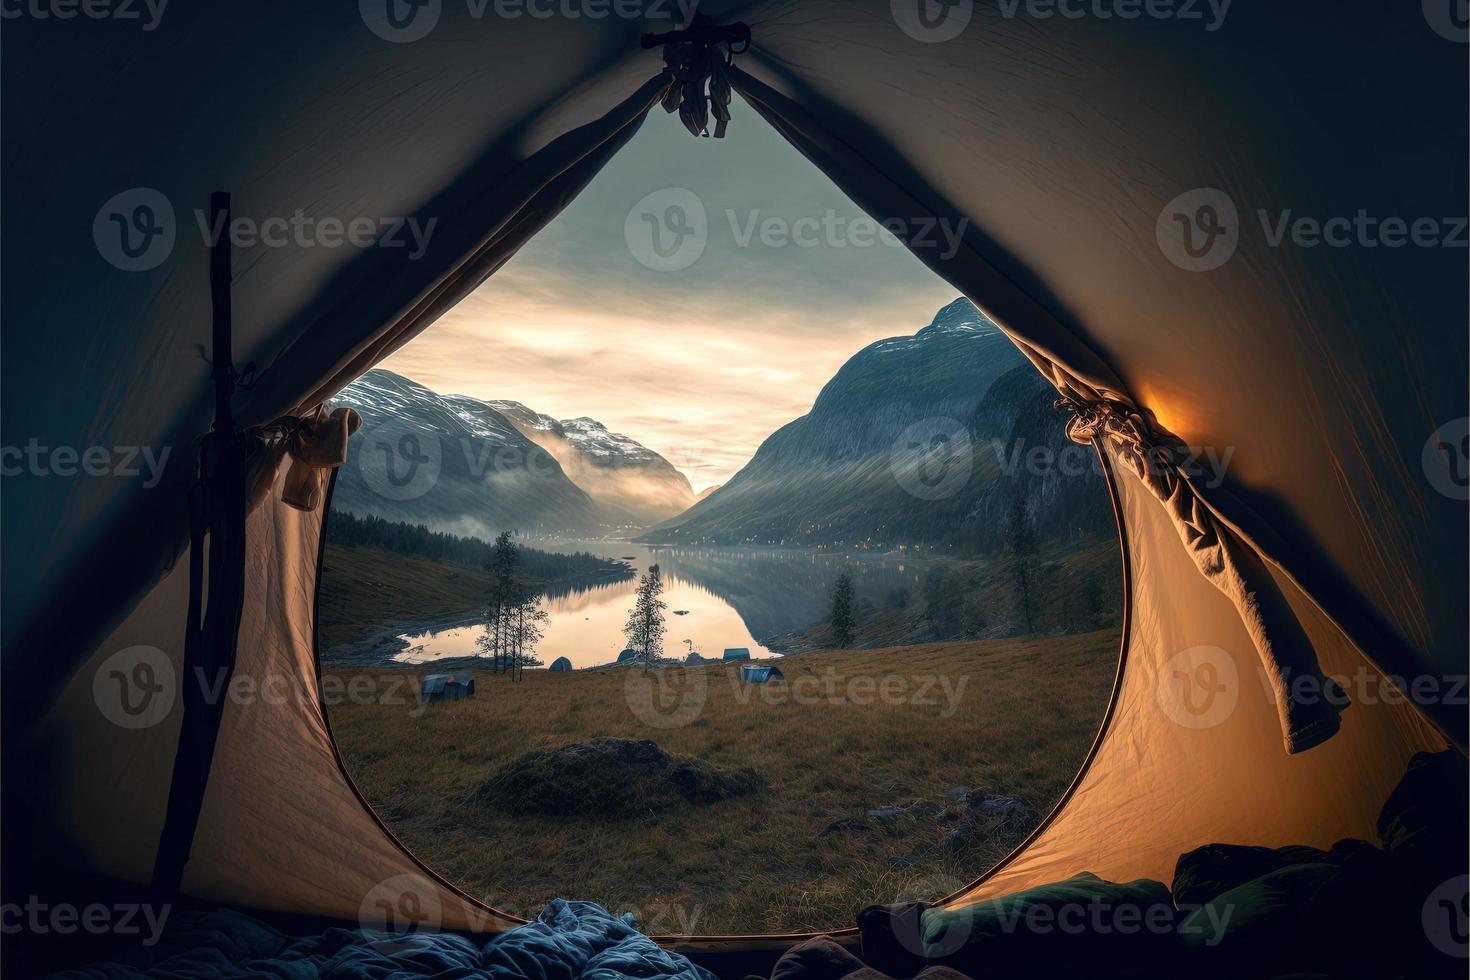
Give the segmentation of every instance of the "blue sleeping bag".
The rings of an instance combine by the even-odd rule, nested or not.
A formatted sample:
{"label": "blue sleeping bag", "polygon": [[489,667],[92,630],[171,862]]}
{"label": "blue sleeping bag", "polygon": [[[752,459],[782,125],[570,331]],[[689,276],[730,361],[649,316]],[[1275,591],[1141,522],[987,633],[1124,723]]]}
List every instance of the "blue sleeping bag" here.
{"label": "blue sleeping bag", "polygon": [[631,913],[615,917],[593,902],[553,900],[533,922],[481,940],[450,933],[423,933],[401,936],[360,929],[335,928],[312,937],[292,937],[242,913],[227,909],[213,910],[171,930],[157,946],[119,962],[95,965],[56,976],[113,980],[153,977],[169,980],[242,980],[246,978],[297,980],[320,977],[336,980],[406,980],[410,978],[486,977],[495,980],[615,980],[619,978],[669,978],[673,980],[716,980],[713,974],[682,955],[665,950],[637,930]]}

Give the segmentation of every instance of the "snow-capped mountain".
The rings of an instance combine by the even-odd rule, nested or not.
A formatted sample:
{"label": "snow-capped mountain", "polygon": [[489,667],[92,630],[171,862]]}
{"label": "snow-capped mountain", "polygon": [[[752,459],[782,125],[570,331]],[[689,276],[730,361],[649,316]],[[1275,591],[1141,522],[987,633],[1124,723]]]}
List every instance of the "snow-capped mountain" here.
{"label": "snow-capped mountain", "polygon": [[931,323],[913,334],[877,341],[851,357],[824,387],[808,413],[772,433],[740,472],[684,513],[644,534],[643,541],[713,545],[738,544],[893,549],[900,545],[967,553],[990,551],[1002,546],[1007,518],[1018,496],[1027,500],[1034,524],[1048,536],[1083,536],[1107,532],[1111,521],[1106,490],[1098,475],[1024,465],[1025,455],[1038,448],[1050,459],[1077,457],[1053,405],[1055,393],[1001,331],[967,300],[961,297],[937,312]]}
{"label": "snow-capped mountain", "polygon": [[365,422],[351,443],[348,463],[339,474],[333,505],[361,514],[366,513],[484,536],[505,528],[544,534],[601,530],[614,526],[647,526],[685,510],[695,499],[686,477],[655,452],[587,417],[562,422],[513,401],[487,401],[464,395],[443,395],[390,371],[376,368],[350,384],[333,401],[356,408]]}
{"label": "snow-capped mountain", "polygon": [[355,408],[364,423],[351,439],[347,464],[339,469],[332,506],[351,512],[427,524],[434,528],[485,537],[505,529],[544,534],[592,529],[599,524],[598,509],[589,496],[569,480],[554,457],[526,437],[503,415],[478,400],[461,396],[443,396],[422,385],[389,371],[375,368],[346,387],[332,401]]}
{"label": "snow-capped mountain", "polygon": [[680,513],[695,503],[695,496],[686,476],[660,455],[625,435],[610,431],[600,422],[587,416],[560,421],[514,401],[498,400],[485,403],[515,425],[520,433],[554,456],[572,481],[589,494],[600,507],[605,523],[646,527]]}

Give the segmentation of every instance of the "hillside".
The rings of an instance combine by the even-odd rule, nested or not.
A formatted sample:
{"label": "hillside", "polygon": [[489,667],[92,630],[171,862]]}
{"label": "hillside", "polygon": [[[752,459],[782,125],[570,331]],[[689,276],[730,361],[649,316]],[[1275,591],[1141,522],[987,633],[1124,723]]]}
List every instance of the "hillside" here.
{"label": "hillside", "polygon": [[[1066,439],[1052,390],[993,323],[962,298],[939,311],[932,323],[913,335],[876,342],[853,356],[821,391],[809,412],[767,437],[745,468],[686,512],[654,528],[637,540],[690,546],[743,544],[890,551],[902,547],[926,553],[981,554],[1001,548],[1006,518],[1018,497],[1027,501],[1032,525],[1044,540],[1072,540],[1113,535],[1106,488],[1086,452]],[[1080,462],[1081,473],[1025,463],[1040,456]]]}

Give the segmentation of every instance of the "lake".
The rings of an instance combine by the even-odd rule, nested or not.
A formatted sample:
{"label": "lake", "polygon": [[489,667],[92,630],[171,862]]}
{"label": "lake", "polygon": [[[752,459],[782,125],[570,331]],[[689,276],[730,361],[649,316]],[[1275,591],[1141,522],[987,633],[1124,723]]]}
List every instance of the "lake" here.
{"label": "lake", "polygon": [[[706,657],[720,657],[726,647],[746,647],[754,659],[777,655],[761,641],[809,628],[829,615],[833,583],[844,570],[852,575],[859,600],[894,604],[916,595],[922,584],[920,573],[900,559],[828,555],[819,552],[729,548],[696,549],[640,545],[616,541],[526,541],[525,545],[547,551],[567,553],[583,551],[606,558],[625,559],[641,573],[658,563],[665,583],[666,623],[665,656],[682,657],[692,649]],[[622,631],[633,604],[636,578],[625,581],[555,588],[540,601],[550,618],[535,655],[547,665],[565,655],[576,669],[613,663],[626,644]],[[408,647],[394,658],[406,663],[424,663],[443,658],[476,655],[484,627],[459,622],[399,637]]]}

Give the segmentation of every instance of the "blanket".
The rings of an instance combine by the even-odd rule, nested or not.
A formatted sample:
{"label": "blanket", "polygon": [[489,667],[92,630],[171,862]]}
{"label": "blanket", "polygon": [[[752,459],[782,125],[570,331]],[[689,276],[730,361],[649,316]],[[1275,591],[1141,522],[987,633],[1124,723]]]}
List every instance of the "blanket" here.
{"label": "blanket", "polygon": [[637,930],[633,915],[613,916],[596,903],[556,899],[532,923],[486,938],[429,932],[397,936],[371,930],[334,928],[313,936],[291,936],[245,914],[227,909],[209,910],[171,930],[157,946],[117,962],[94,965],[56,976],[97,980],[133,980],[144,977],[174,980],[303,980],[320,977],[330,980],[406,980],[410,978],[488,977],[492,980],[660,980],[716,980],[713,974],[679,954],[664,950]]}

